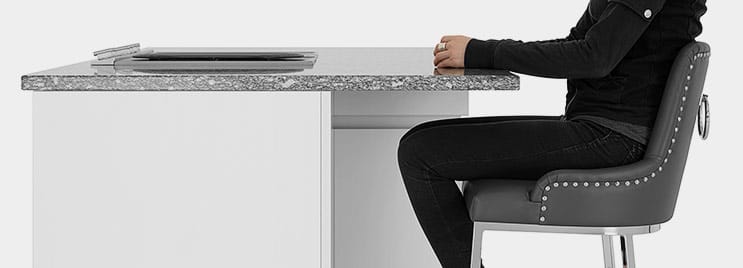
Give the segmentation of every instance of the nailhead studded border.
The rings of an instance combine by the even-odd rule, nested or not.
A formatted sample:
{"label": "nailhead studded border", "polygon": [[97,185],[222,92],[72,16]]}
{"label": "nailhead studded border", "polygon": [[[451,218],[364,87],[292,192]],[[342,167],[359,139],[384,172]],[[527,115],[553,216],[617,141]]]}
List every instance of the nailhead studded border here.
{"label": "nailhead studded border", "polygon": [[619,187],[629,187],[642,184],[647,183],[657,176],[657,174],[663,171],[663,165],[666,164],[673,151],[673,146],[676,142],[676,138],[679,130],[679,125],[682,120],[682,116],[687,93],[689,88],[689,84],[692,78],[691,73],[698,58],[699,59],[710,57],[710,52],[699,52],[693,56],[692,62],[689,66],[684,87],[684,92],[681,99],[682,101],[677,114],[678,114],[674,131],[667,153],[663,161],[658,168],[642,178],[638,178],[626,180],[606,181],[586,182],[570,181],[554,182],[550,185],[545,186],[540,204],[539,223],[543,223],[546,221],[547,201],[549,200],[548,193],[553,190],[561,188],[582,188],[587,188],[591,187],[598,188],[602,187],[607,188],[612,186]]}

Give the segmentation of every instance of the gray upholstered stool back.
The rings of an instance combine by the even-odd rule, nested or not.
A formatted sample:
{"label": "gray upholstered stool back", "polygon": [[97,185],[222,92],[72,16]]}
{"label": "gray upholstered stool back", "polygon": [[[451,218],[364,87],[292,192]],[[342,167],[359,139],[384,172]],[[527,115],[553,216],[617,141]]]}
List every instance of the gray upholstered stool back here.
{"label": "gray upholstered stool back", "polygon": [[708,65],[710,49],[706,43],[694,42],[681,49],[670,73],[644,159],[632,164],[618,167],[592,170],[557,170],[544,175],[530,193],[530,201],[541,203],[538,224],[584,226],[634,226],[658,224],[669,220],[673,214],[693,132]]}
{"label": "gray upholstered stool back", "polygon": [[[707,72],[710,53],[710,48],[707,43],[695,42],[682,49],[674,64],[668,80],[658,115],[645,156],[645,161],[652,161],[656,167],[647,177],[663,189],[657,191],[659,205],[655,207],[661,221],[668,221],[673,215],[683,173],[685,167],[695,123]],[[645,176],[641,180],[645,182]]]}

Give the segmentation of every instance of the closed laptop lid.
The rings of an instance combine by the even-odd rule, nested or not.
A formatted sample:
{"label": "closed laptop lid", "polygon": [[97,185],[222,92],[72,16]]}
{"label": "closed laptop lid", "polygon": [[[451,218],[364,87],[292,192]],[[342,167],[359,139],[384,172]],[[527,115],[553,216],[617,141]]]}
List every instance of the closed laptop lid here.
{"label": "closed laptop lid", "polygon": [[225,49],[213,48],[209,49],[197,48],[192,49],[184,48],[178,49],[161,50],[155,49],[145,49],[131,56],[134,58],[153,60],[203,60],[207,61],[214,60],[234,60],[247,61],[254,60],[258,61],[275,60],[281,61],[284,60],[301,60],[315,55],[311,52],[266,51],[251,51],[247,49]]}

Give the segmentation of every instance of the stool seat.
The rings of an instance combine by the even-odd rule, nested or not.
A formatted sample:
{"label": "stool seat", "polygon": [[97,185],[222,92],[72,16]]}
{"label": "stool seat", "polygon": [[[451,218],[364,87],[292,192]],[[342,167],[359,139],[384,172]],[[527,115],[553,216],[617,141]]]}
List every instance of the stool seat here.
{"label": "stool seat", "polygon": [[470,218],[474,221],[516,223],[529,223],[534,224],[538,223],[540,203],[530,201],[530,191],[536,186],[536,180],[496,179],[482,179],[478,180],[467,181],[463,184],[464,192],[464,198],[469,212]]}

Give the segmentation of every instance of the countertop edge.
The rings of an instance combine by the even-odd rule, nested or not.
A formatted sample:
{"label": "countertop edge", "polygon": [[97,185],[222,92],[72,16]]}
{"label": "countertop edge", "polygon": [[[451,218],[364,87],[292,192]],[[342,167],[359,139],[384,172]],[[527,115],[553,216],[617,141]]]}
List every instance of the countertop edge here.
{"label": "countertop edge", "polygon": [[520,77],[510,73],[506,75],[335,75],[241,75],[219,74],[174,74],[152,75],[59,75],[29,74],[21,76],[21,89],[25,91],[409,91],[482,90],[519,90]]}

